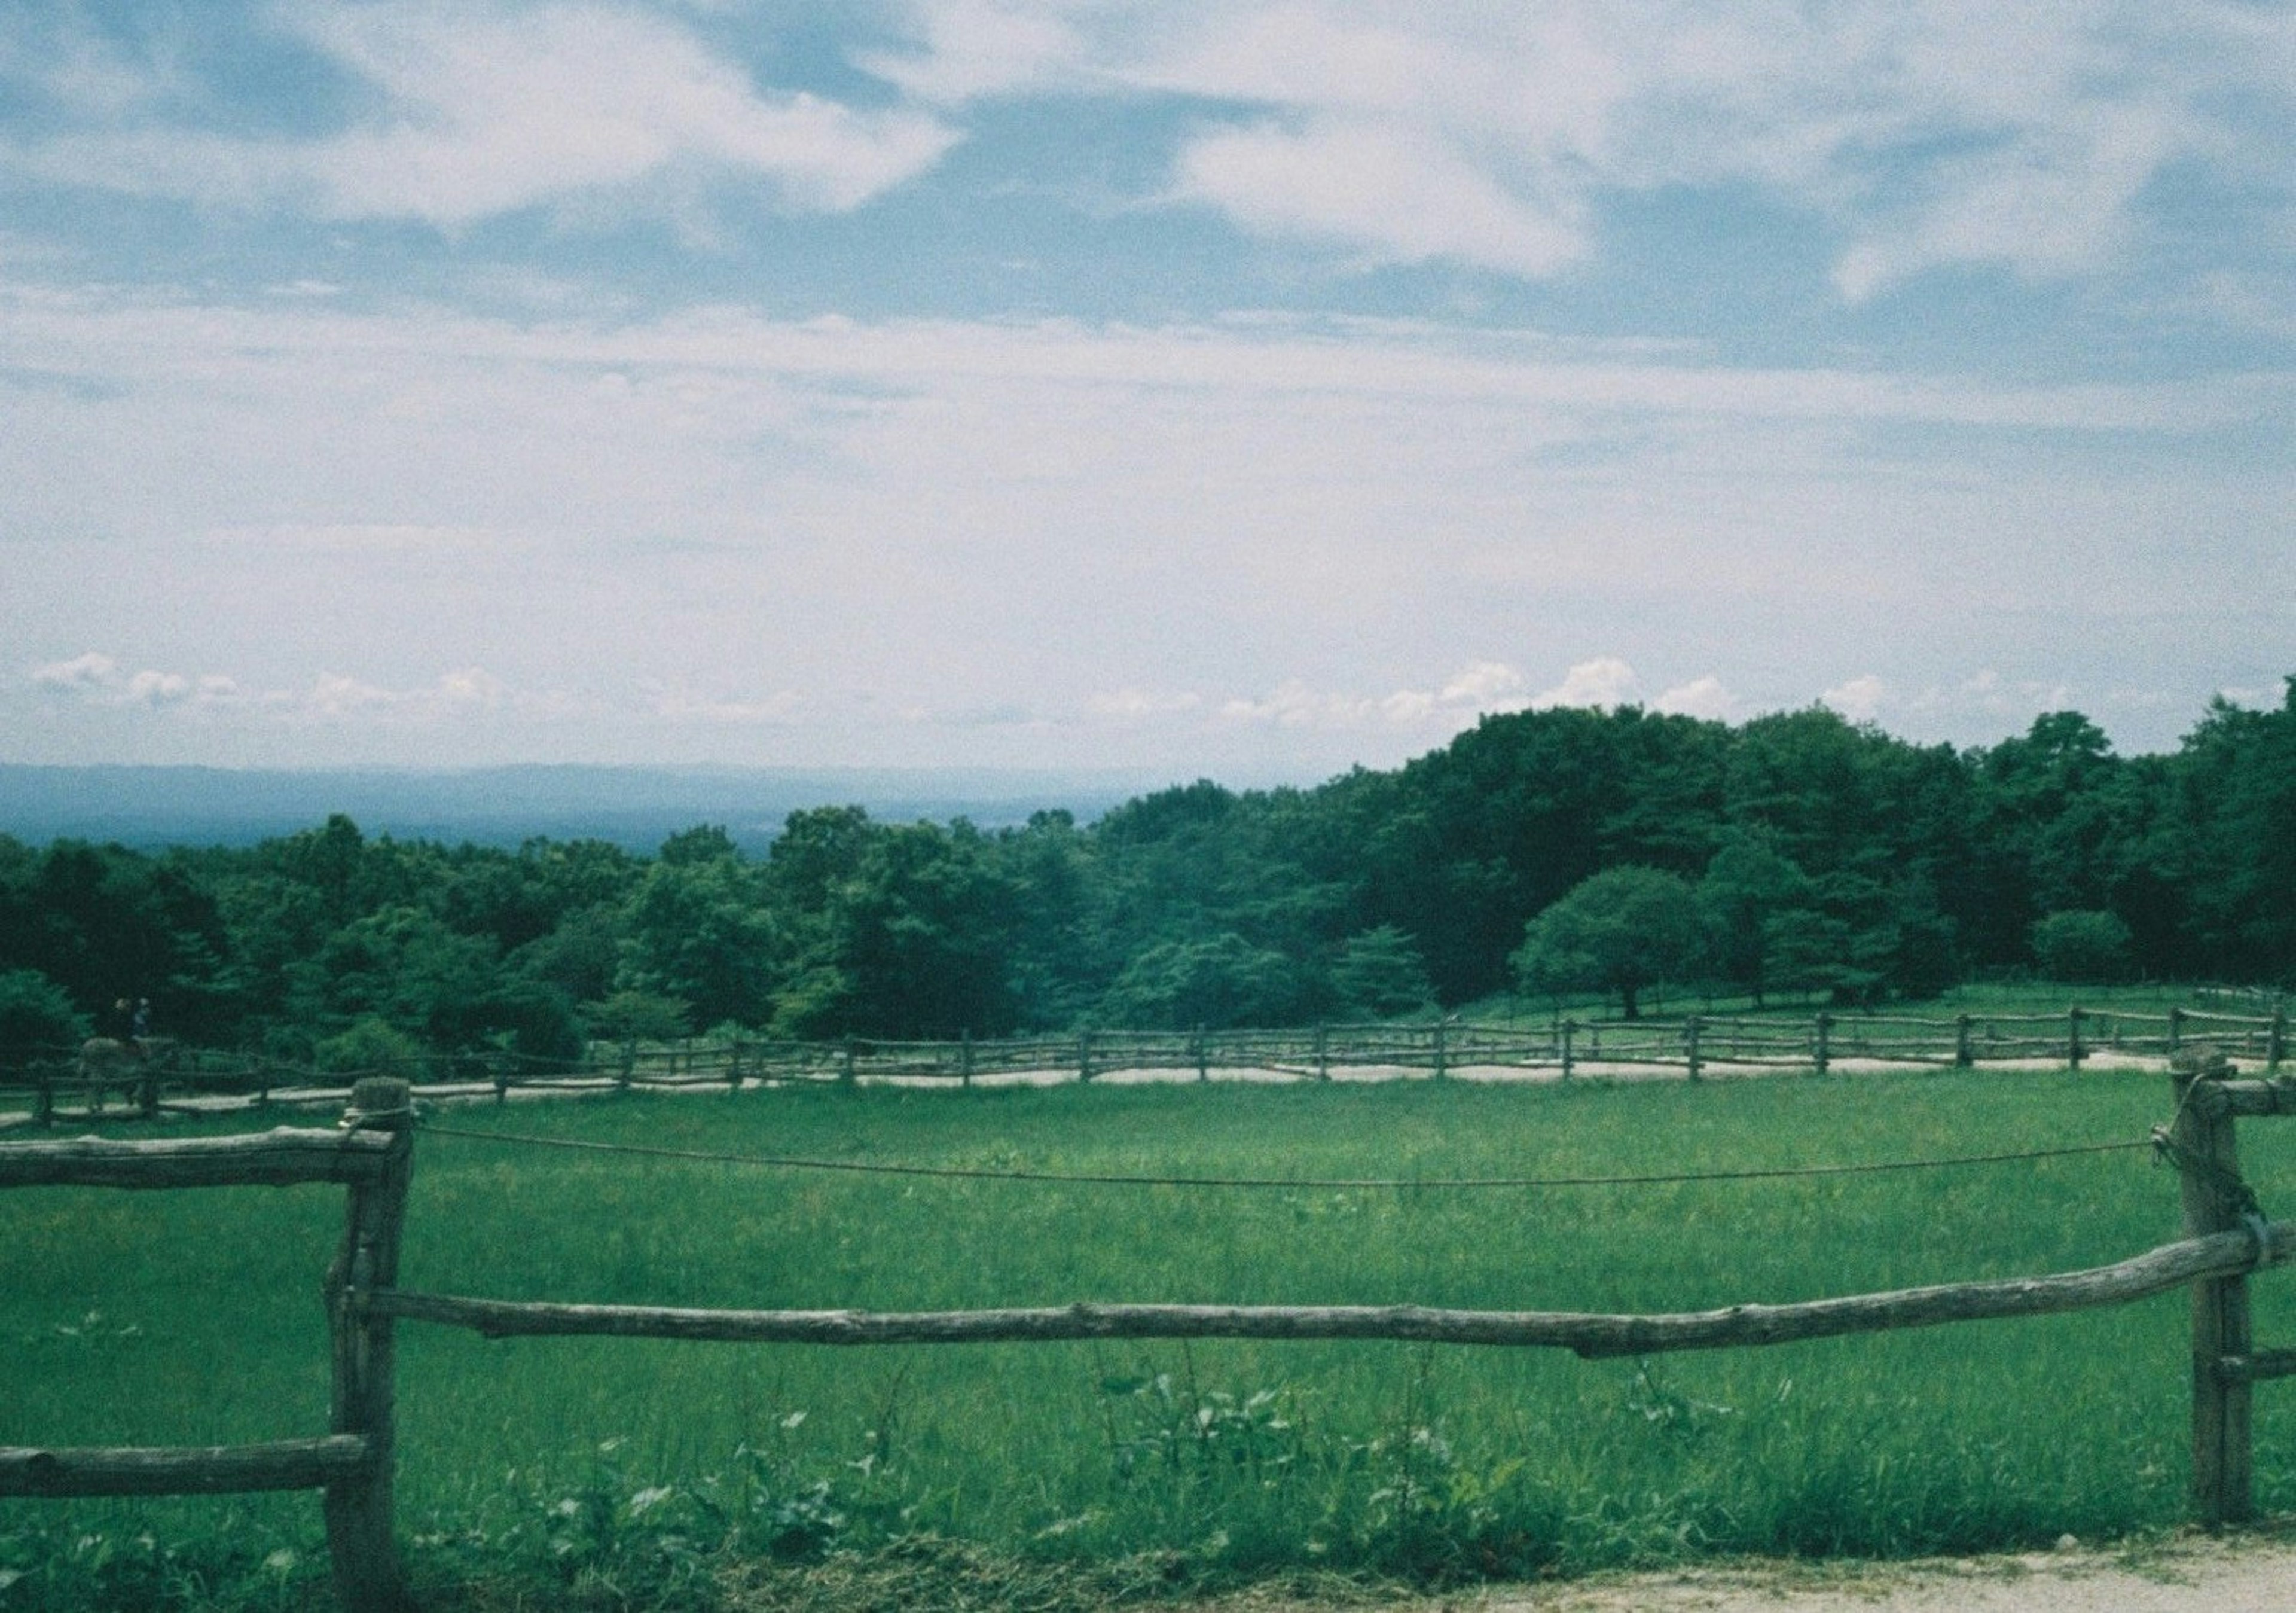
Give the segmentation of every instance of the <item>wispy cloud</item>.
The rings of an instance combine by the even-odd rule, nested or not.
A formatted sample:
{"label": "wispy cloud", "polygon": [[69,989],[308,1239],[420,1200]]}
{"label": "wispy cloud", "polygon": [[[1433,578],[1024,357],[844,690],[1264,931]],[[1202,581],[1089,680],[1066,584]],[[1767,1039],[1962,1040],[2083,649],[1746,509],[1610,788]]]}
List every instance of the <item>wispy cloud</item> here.
{"label": "wispy cloud", "polygon": [[642,679],[636,686],[647,708],[658,718],[671,723],[738,728],[787,725],[800,719],[806,708],[806,700],[796,692],[784,690],[756,695],[733,695],[699,690],[685,684]]}
{"label": "wispy cloud", "polygon": [[1332,121],[1298,130],[1263,125],[1210,134],[1192,143],[1178,160],[1174,199],[1211,204],[1254,231],[1299,237],[1345,249],[1370,262],[1417,262],[1443,258],[1521,275],[1545,276],[1585,255],[1589,242],[1576,207],[1541,202],[1511,189],[1442,143],[1407,124]]}
{"label": "wispy cloud", "polygon": [[767,92],[671,19],[621,5],[447,5],[422,0],[384,0],[381,4],[282,10],[279,21],[361,86],[360,111],[344,126],[322,134],[250,136],[170,124],[157,109],[124,119],[119,109],[166,99],[132,95],[120,84],[134,70],[117,62],[100,85],[58,69],[46,87],[83,113],[111,113],[109,124],[0,147],[0,163],[50,181],[233,207],[306,207],[333,218],[414,218],[445,226],[673,177],[683,164],[764,182],[781,206],[846,210],[933,166],[959,135],[924,111],[857,109],[809,94]]}
{"label": "wispy cloud", "polygon": [[1119,84],[1238,111],[1204,118],[1176,156],[1173,195],[1220,208],[1247,229],[1341,245],[1370,262],[1442,257],[1517,275],[1546,276],[1587,251],[1587,207],[1602,193],[1652,192],[1669,185],[1751,185],[1829,223],[1843,238],[1835,277],[1844,295],[1862,298],[1931,266],[1994,262],[2038,278],[2097,268],[2137,233],[2146,188],[2180,162],[2233,164],[2247,119],[2287,116],[2296,99],[2288,14],[2193,0],[2086,0],[2008,9],[1946,0],[1862,0],[1816,9],[1644,0],[1501,9],[1431,8],[1394,0],[1290,0],[1216,8],[1146,3],[1098,8],[914,0],[914,49],[881,68],[917,94],[945,101],[1056,86],[1073,95]]}
{"label": "wispy cloud", "polygon": [[338,723],[370,720],[402,725],[430,723],[465,715],[512,712],[528,718],[565,715],[578,704],[564,693],[517,689],[485,669],[474,666],[452,670],[426,683],[407,687],[389,687],[336,671],[323,671],[305,686],[248,688],[234,677],[214,672],[194,675],[153,669],[128,671],[113,657],[94,650],[70,659],[33,667],[28,676],[31,686],[50,697],[108,707],[178,712],[207,719],[226,714],[271,723]]}

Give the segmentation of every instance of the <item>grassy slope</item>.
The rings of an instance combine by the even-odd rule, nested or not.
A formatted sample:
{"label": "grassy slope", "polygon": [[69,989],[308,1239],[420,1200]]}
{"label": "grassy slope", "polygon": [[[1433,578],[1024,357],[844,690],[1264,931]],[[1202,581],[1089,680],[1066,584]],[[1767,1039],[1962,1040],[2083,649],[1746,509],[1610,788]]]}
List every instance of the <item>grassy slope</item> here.
{"label": "grassy slope", "polygon": [[[501,1342],[414,1326],[401,1332],[401,1527],[435,1556],[455,1539],[543,1550],[553,1502],[591,1487],[623,1506],[642,1488],[753,1474],[748,1500],[825,1494],[800,1528],[930,1527],[1013,1550],[1105,1554],[1165,1547],[1228,1563],[1321,1561],[1502,1573],[1710,1550],[1907,1551],[2114,1533],[2176,1520],[2184,1483],[2185,1306],[2168,1296],[2123,1311],[1630,1363],[1526,1353],[1373,1345],[1056,1346],[851,1351],[594,1341]],[[553,1153],[437,1136],[422,1141],[403,1280],[409,1287],[508,1296],[753,1306],[953,1307],[1094,1299],[1430,1304],[1516,1308],[1683,1309],[2087,1265],[2136,1252],[2175,1232],[2175,1183],[2137,1153],[1910,1175],[1544,1191],[1143,1189],[872,1179]],[[449,1111],[444,1123],[707,1149],[1071,1170],[1401,1176],[1624,1173],[1911,1157],[2137,1138],[2167,1110],[2159,1076],[1972,1074],[1652,1085],[1072,1088],[968,1095],[808,1092]],[[325,1419],[324,1344],[316,1290],[340,1208],[335,1194],[306,1189],[135,1195],[27,1190],[0,1202],[0,1444],[215,1441],[318,1431]],[[285,1501],[0,1504],[0,1564],[70,1531],[232,1540],[310,1552],[316,1507]],[[2259,1482],[2266,1505],[2296,1506],[2295,1427],[2269,1387],[2259,1395]],[[2243,1154],[2267,1210],[2285,1212],[2296,1178],[2296,1131],[2251,1122]],[[2259,1340],[2296,1343],[2296,1284],[2258,1284]]]}

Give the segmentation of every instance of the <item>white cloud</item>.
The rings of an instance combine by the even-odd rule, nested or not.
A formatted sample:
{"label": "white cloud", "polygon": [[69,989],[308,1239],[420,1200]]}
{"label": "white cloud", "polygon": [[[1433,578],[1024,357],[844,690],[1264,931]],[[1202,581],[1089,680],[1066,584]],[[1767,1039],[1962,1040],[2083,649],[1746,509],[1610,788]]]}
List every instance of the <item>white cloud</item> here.
{"label": "white cloud", "polygon": [[72,659],[35,667],[30,675],[35,687],[53,695],[68,695],[98,704],[159,708],[196,700],[205,702],[229,697],[229,679],[209,677],[195,679],[177,672],[146,669],[127,674],[111,656],[90,651]]}
{"label": "white cloud", "polygon": [[1527,276],[1546,275],[1583,255],[1587,241],[1577,218],[1511,191],[1423,131],[1404,124],[1333,120],[1297,132],[1267,126],[1223,131],[1193,141],[1179,160],[1174,195],[1218,206],[1250,228],[1350,248],[1374,261],[1417,262],[1442,257]]}
{"label": "white cloud", "polygon": [[1160,692],[1128,687],[1109,693],[1095,695],[1087,699],[1087,708],[1097,715],[1129,720],[1184,714],[1199,710],[1202,704],[1201,697],[1192,692]]}
{"label": "white cloud", "polygon": [[1652,709],[1662,714],[1684,716],[1712,720],[1735,720],[1746,714],[1741,704],[1716,676],[1709,675],[1664,691],[1651,703]]}
{"label": "white cloud", "polygon": [[1516,701],[1528,689],[1528,680],[1520,670],[1503,662],[1485,661],[1474,663],[1456,675],[1442,687],[1439,698],[1446,704],[1463,704],[1479,706],[1494,706]]}
{"label": "white cloud", "polygon": [[70,660],[34,667],[30,674],[36,685],[51,691],[83,694],[103,692],[117,686],[118,664],[111,657],[90,651]]}
{"label": "white cloud", "polygon": [[[1910,689],[1999,654],[2001,611],[2053,621],[2045,653],[2093,687],[2102,654],[2210,662],[2185,702],[2271,671],[2222,660],[2226,622],[2254,644],[2283,641],[2296,555],[2284,542],[2285,473],[2254,450],[2289,418],[2287,381],[2216,375],[2163,384],[2046,388],[1831,370],[1753,369],[1521,334],[1284,318],[1150,329],[1070,322],[778,321],[726,308],[612,321],[488,319],[415,306],[372,314],[299,301],[234,310],[118,292],[0,291],[0,365],[54,382],[0,393],[0,521],[12,533],[0,635],[66,693],[85,646],[138,646],[116,676],[228,667],[243,726],[296,711],[322,668],[348,679],[316,695],[345,747],[390,712],[405,754],[513,732],[561,756],[578,742],[733,759],[750,722],[814,759],[978,758],[981,740],[890,728],[898,709],[1068,711],[1068,755],[1136,754],[1162,736],[1199,757],[1394,760],[1485,711],[1542,698],[1603,704],[1649,697],[1629,671],[1530,678],[1478,647],[1578,642],[1605,646],[1620,669],[1679,662],[1764,706],[1808,699],[1830,665],[1876,665]],[[663,707],[585,694],[584,723],[521,730],[535,696],[439,686],[439,669],[479,666],[518,689],[654,678]],[[2099,632],[2099,610],[2174,600],[2175,621]],[[1657,701],[1702,712],[1720,695],[1674,675]],[[1906,424],[1950,423],[1956,452],[1938,457]],[[1161,716],[1142,708],[1193,689],[1201,706]],[[453,710],[469,720],[424,732],[416,714]],[[51,744],[29,720],[0,744]],[[852,689],[878,704],[821,708]],[[108,534],[100,564],[78,534]]]}
{"label": "white cloud", "polygon": [[1640,682],[1631,665],[1615,657],[1603,657],[1571,665],[1562,684],[1533,696],[1529,703],[1535,710],[1562,706],[1604,709],[1634,702]]}
{"label": "white cloud", "polygon": [[1405,687],[1379,697],[1313,689],[1305,679],[1287,679],[1264,698],[1236,697],[1222,703],[1216,714],[1226,722],[1341,731],[1385,728],[1425,730],[1439,741],[1471,724],[1483,713],[1523,709],[1527,681],[1519,671],[1502,662],[1486,661],[1468,666],[1434,689]]}
{"label": "white cloud", "polygon": [[134,674],[127,681],[122,693],[128,703],[155,706],[173,703],[191,695],[193,688],[192,680],[181,674],[146,670]]}
{"label": "white cloud", "polygon": [[1269,724],[1283,728],[1351,728],[1358,726],[1378,711],[1377,702],[1312,691],[1302,679],[1287,679],[1265,699],[1234,698],[1222,704],[1218,713],[1226,721],[1246,724]]}
{"label": "white cloud", "polygon": [[931,167],[958,136],[928,112],[857,110],[808,94],[763,94],[745,72],[667,20],[607,5],[473,6],[390,0],[382,4],[286,12],[283,19],[371,90],[375,106],[348,129],[300,140],[225,135],[149,123],[17,147],[10,165],[53,180],[244,208],[306,201],[337,218],[411,218],[448,226],[590,193],[623,192],[690,163],[766,181],[786,206],[846,210]]}
{"label": "white cloud", "polygon": [[[2082,0],[2008,7],[1957,0],[1852,0],[1822,7],[1625,0],[1510,7],[1431,7],[1406,0],[1251,0],[1210,8],[1152,0],[1103,5],[913,0],[914,52],[869,61],[870,67],[931,102],[1054,89],[1064,95],[1172,94],[1229,110],[1226,126],[1193,135],[1175,162],[1176,195],[1219,207],[1247,229],[1339,245],[1367,263],[1443,258],[1531,276],[1570,266],[1586,251],[1587,204],[1600,193],[1749,183],[1828,223],[1844,243],[1835,278],[1844,295],[1863,298],[1932,266],[1992,261],[2034,278],[2095,269],[2135,236],[2145,188],[2178,162],[2203,159],[2237,174],[2259,124],[2296,111],[2296,24],[2282,13],[2201,0]],[[2259,172],[2260,183],[2285,195],[2285,173]]]}
{"label": "white cloud", "polygon": [[2231,704],[2259,710],[2270,711],[2278,709],[2288,696],[2287,685],[2277,687],[2263,685],[2251,686],[2226,686],[2216,691],[2221,698]]}
{"label": "white cloud", "polygon": [[1062,12],[1074,8],[1058,4],[1012,4],[998,0],[934,0],[908,7],[921,40],[914,52],[864,52],[857,64],[920,99],[935,103],[957,103],[988,95],[1008,94],[1065,78],[1079,65],[1086,44]]}
{"label": "white cloud", "polygon": [[1826,689],[1820,698],[1823,703],[1853,722],[1862,723],[1874,721],[1891,698],[1891,692],[1887,683],[1878,676],[1869,673],[1855,678],[1841,685]]}
{"label": "white cloud", "polygon": [[675,724],[727,727],[782,726],[796,720],[802,715],[806,703],[797,692],[785,690],[758,696],[733,696],[698,690],[687,685],[648,679],[637,682],[648,709],[658,718]]}
{"label": "white cloud", "polygon": [[545,720],[574,714],[579,704],[562,692],[518,689],[482,667],[472,666],[448,671],[429,683],[393,687],[332,671],[322,673],[304,688],[275,688],[245,698],[233,684],[227,693],[275,720],[296,724],[339,724],[364,720],[397,728],[422,727],[509,712],[531,719]]}

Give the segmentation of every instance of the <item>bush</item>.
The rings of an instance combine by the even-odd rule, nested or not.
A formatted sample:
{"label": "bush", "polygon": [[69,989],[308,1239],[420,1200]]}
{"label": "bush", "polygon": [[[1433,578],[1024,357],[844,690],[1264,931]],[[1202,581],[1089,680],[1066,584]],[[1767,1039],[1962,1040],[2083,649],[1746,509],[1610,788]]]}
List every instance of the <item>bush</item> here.
{"label": "bush", "polygon": [[18,1066],[37,1058],[67,1055],[90,1034],[90,1021],[78,1012],[63,989],[37,970],[21,969],[0,973],[0,1063]]}
{"label": "bush", "polygon": [[321,1072],[335,1074],[386,1074],[414,1078],[422,1061],[422,1049],[416,1041],[379,1017],[368,1016],[357,1021],[346,1031],[318,1042],[315,1059]]}
{"label": "bush", "polygon": [[2058,981],[2075,983],[2111,983],[2128,978],[2132,965],[2132,934],[2128,926],[2113,912],[2100,910],[2062,910],[2045,917],[2031,926],[2030,941],[2038,969],[2044,975]]}

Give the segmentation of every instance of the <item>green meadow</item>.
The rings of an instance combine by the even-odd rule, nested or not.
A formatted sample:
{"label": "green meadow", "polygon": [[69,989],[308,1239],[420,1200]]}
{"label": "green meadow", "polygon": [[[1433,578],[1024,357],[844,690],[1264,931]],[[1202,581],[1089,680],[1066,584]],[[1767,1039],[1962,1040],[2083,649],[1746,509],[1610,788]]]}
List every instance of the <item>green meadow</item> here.
{"label": "green meadow", "polygon": [[[2187,1304],[2175,1294],[2117,1310],[1744,1350],[1594,1363],[1554,1352],[1393,1344],[1226,1343],[842,1348],[593,1340],[499,1340],[408,1322],[400,1328],[398,1525],[416,1581],[449,1602],[504,1582],[650,1605],[708,1605],[733,1557],[803,1559],[952,1539],[1012,1560],[1157,1562],[1167,1590],[1317,1569],[1425,1580],[1538,1576],[1728,1553],[1895,1555],[2129,1535],[2177,1524],[2186,1485]],[[964,1308],[1106,1300],[1668,1312],[2070,1269],[2120,1259],[2177,1235],[2176,1178],[2141,1150],[1916,1172],[1632,1186],[1452,1189],[1449,1178],[1642,1175],[1939,1158],[2142,1140],[2169,1109],[2160,1074],[1974,1072],[1674,1082],[1095,1085],[966,1092],[800,1090],[442,1108],[435,1126],[733,1154],[1070,1173],[1397,1179],[1394,1188],[1178,1188],[898,1178],[555,1150],[429,1132],[418,1136],[402,1286],[484,1296],[732,1307]],[[154,1193],[25,1189],[0,1200],[0,1444],[227,1443],[323,1431],[328,1380],[319,1282],[341,1219],[340,1193],[315,1188]],[[0,1503],[0,1607],[297,1605],[324,1581],[314,1497]],[[2259,1502],[2296,1508],[2296,1400],[2259,1390]],[[2268,1214],[2296,1194],[2296,1127],[2243,1123],[2243,1162]],[[2296,1277],[2255,1283],[2259,1342],[2296,1344]]]}

